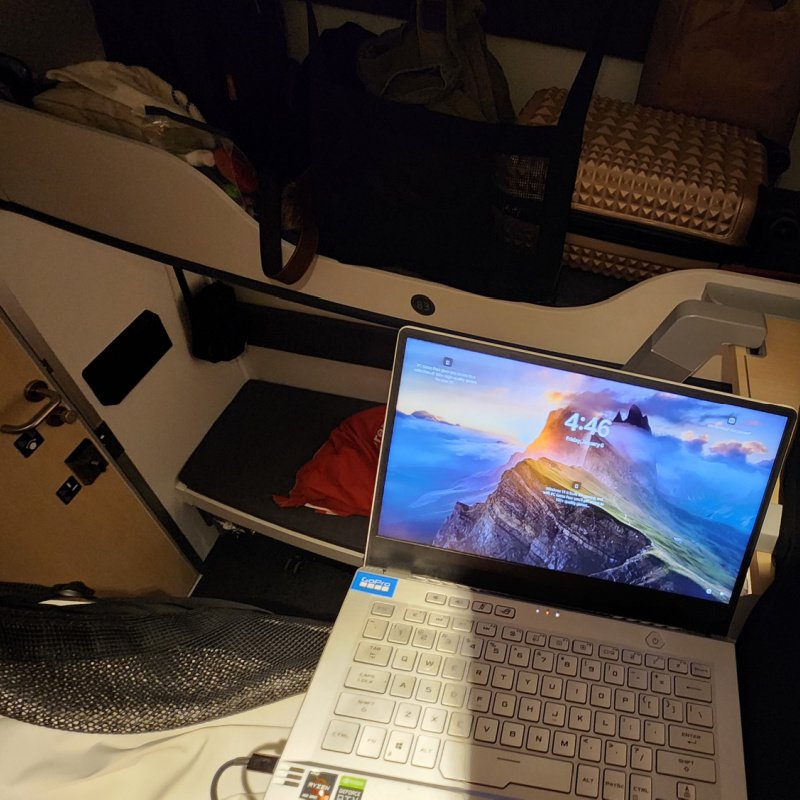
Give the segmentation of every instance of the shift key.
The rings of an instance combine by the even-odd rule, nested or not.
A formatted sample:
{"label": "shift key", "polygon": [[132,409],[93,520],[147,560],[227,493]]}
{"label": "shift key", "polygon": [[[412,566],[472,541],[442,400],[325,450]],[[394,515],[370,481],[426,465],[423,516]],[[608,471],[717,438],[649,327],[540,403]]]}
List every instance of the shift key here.
{"label": "shift key", "polygon": [[716,782],[716,767],[714,761],[686,754],[680,754],[667,751],[657,750],[656,769],[658,773],[694,780],[712,783]]}
{"label": "shift key", "polygon": [[391,719],[395,704],[394,701],[375,697],[366,696],[343,692],[340,696],[335,709],[335,714],[342,716],[374,722],[388,723]]}

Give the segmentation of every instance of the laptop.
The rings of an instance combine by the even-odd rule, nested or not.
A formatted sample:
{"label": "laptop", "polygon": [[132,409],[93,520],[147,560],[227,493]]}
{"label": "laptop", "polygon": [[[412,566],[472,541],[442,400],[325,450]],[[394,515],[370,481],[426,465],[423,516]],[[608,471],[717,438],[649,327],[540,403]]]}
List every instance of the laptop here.
{"label": "laptop", "polygon": [[797,419],[795,410],[716,392],[421,329],[405,328],[399,332],[364,566],[357,570],[266,795],[269,800],[368,800],[481,798],[643,800],[744,800],[746,793],[734,647],[727,634],[772,490]]}

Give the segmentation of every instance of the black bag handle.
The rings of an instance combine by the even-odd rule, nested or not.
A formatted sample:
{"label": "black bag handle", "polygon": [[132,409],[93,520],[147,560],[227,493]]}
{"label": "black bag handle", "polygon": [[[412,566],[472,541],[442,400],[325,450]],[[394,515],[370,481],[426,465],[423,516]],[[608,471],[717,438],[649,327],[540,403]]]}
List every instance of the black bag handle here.
{"label": "black bag handle", "polygon": [[[381,119],[400,135],[414,137],[434,146],[492,154],[548,157],[549,161],[544,193],[539,235],[533,259],[539,279],[531,287],[531,294],[523,300],[551,304],[555,302],[572,199],[579,163],[586,117],[619,0],[605,0],[598,4],[598,21],[595,34],[568,93],[558,121],[555,125],[543,126],[480,122],[428,110],[424,107],[398,103],[365,92],[359,96],[365,119]],[[306,0],[307,19],[310,49],[319,39],[317,24],[311,0]]]}

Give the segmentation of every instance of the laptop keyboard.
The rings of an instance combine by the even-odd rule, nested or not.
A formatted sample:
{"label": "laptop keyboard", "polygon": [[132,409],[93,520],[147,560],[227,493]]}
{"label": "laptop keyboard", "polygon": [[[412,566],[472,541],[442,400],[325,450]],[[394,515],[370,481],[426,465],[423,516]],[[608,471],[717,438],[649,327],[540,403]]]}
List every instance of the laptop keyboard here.
{"label": "laptop keyboard", "polygon": [[708,665],[662,654],[622,648],[608,642],[545,633],[514,624],[514,608],[431,592],[425,608],[387,602],[374,602],[322,743],[322,749],[405,765],[421,780],[433,780],[429,771],[437,770],[446,778],[500,789],[510,783],[605,800],[702,800],[717,796],[712,676]]}

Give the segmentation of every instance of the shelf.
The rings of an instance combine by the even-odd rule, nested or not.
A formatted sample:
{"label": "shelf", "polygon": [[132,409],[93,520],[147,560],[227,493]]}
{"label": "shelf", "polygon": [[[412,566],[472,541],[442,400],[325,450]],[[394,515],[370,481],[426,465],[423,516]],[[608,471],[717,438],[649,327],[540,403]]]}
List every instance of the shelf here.
{"label": "shelf", "polygon": [[222,519],[310,551],[350,564],[362,564],[368,525],[367,517],[341,517],[319,513],[307,508],[281,508],[272,499],[273,494],[289,494],[298,469],[310,459],[335,427],[348,416],[375,405],[371,402],[255,380],[247,382],[217,420],[190,457],[179,474],[178,491],[184,501]]}

